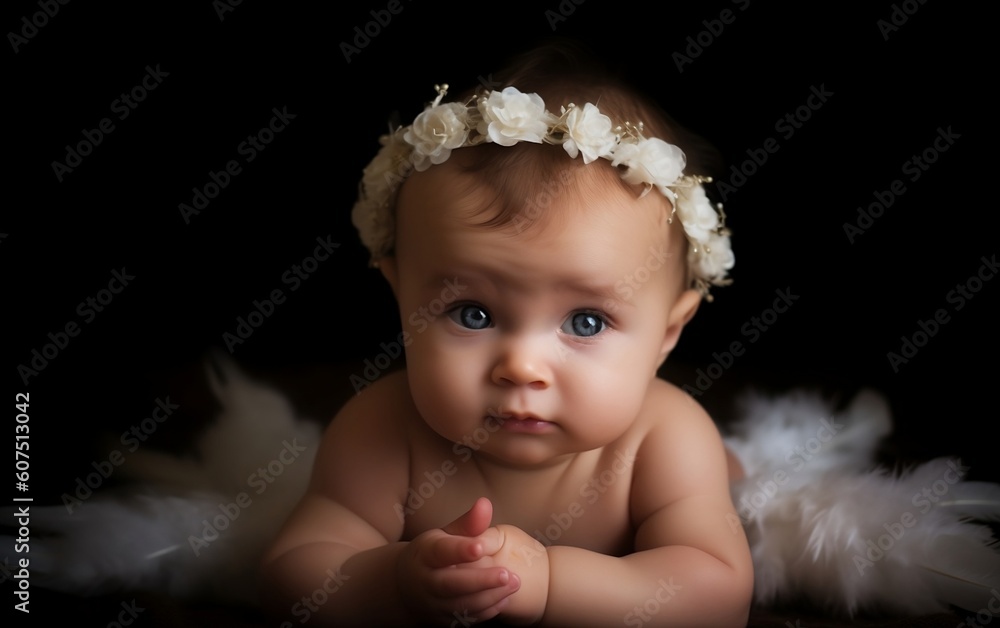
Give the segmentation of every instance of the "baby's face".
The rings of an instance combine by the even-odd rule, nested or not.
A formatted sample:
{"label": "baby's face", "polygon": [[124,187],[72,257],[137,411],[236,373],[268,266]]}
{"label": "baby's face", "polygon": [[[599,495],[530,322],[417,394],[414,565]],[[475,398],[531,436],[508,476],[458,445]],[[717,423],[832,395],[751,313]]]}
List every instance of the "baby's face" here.
{"label": "baby's face", "polygon": [[585,166],[569,186],[557,193],[542,218],[526,215],[507,228],[477,226],[484,216],[472,214],[492,197],[455,173],[446,163],[413,176],[404,186],[399,200],[397,254],[387,275],[393,281],[404,328],[412,338],[406,352],[408,376],[415,405],[426,422],[442,436],[455,442],[472,442],[482,455],[513,466],[546,465],[571,454],[608,444],[627,430],[642,408],[647,389],[665,352],[673,347],[668,331],[671,309],[681,292],[683,240],[667,234],[682,227],[665,223],[670,204],[654,190],[642,198],[600,177],[587,176]]}

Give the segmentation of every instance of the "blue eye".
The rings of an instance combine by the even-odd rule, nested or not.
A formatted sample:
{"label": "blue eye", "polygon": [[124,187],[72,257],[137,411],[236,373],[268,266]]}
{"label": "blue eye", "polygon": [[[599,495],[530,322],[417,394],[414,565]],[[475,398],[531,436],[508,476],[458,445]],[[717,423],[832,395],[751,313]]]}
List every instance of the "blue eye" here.
{"label": "blue eye", "polygon": [[467,305],[453,309],[449,314],[450,318],[463,327],[470,329],[477,330],[484,329],[491,326],[492,322],[490,316],[482,307],[474,305]]}
{"label": "blue eye", "polygon": [[596,314],[587,312],[579,312],[572,315],[564,324],[562,329],[564,332],[583,337],[591,337],[596,335],[606,328],[606,322],[602,317]]}

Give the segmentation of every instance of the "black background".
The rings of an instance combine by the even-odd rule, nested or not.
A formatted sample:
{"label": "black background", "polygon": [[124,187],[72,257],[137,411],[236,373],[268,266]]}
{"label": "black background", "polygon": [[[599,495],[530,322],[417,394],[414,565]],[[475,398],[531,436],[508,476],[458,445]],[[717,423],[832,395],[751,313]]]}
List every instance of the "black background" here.
{"label": "black background", "polygon": [[[717,145],[730,166],[741,164],[771,136],[781,147],[725,202],[737,260],[732,287],[717,290],[684,335],[667,370],[677,384],[689,384],[736,340],[747,350],[699,400],[724,415],[733,392],[748,383],[764,387],[814,386],[844,396],[870,386],[888,396],[904,443],[903,459],[960,454],[973,478],[999,480],[993,436],[999,280],[987,282],[959,312],[946,296],[996,254],[994,123],[978,113],[989,104],[993,45],[983,28],[988,18],[954,3],[873,3],[848,10],[838,3],[665,3],[662,17],[617,1],[562,2],[565,19],[553,22],[559,2],[480,5],[402,1],[389,23],[376,29],[372,12],[384,11],[388,2],[353,3],[352,7],[245,1],[220,17],[213,3],[68,3],[15,52],[8,39],[4,57],[7,162],[0,242],[6,333],[3,351],[11,426],[15,392],[30,392],[32,497],[53,504],[101,456],[100,439],[141,422],[159,398],[186,399],[182,373],[196,372],[206,354],[275,288],[288,298],[233,354],[248,369],[286,379],[336,364],[337,377],[321,384],[340,394],[398,331],[398,315],[388,290],[368,261],[348,219],[361,170],[372,157],[392,111],[412,120],[441,81],[463,88],[490,74],[508,55],[552,33],[579,38],[603,53],[664,104],[674,117]],[[187,225],[178,208],[235,158],[243,171]],[[60,183],[51,166],[106,117],[116,128]],[[852,244],[843,227],[898,178],[907,190]],[[886,358],[942,307],[951,318],[897,373]],[[297,291],[282,281],[282,274],[314,251],[316,238],[328,236],[341,246]],[[17,370],[71,321],[81,332],[26,385]],[[136,278],[89,324],[76,310],[123,268]],[[296,116],[251,163],[236,147],[268,124],[276,107]],[[800,298],[753,344],[742,327],[773,304],[778,289]],[[195,430],[186,407],[149,438],[148,447],[181,447]],[[167,75],[123,121],[111,103],[141,82],[148,65]],[[960,137],[914,182],[902,165],[931,146],[941,127]],[[806,103],[813,86],[833,93],[789,139],[775,129],[776,122]],[[36,2],[7,3],[2,30],[17,33],[40,7]],[[706,46],[679,71],[675,58],[700,35]],[[375,35],[347,59],[342,48],[367,26]],[[701,32],[725,9],[736,17],[716,36]],[[877,24],[895,12],[907,21],[885,35]]]}

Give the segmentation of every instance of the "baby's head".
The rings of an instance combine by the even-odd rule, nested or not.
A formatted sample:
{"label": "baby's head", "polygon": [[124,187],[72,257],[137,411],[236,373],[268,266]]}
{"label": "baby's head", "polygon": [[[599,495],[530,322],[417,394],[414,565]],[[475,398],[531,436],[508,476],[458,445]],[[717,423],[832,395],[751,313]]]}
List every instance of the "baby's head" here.
{"label": "baby's head", "polygon": [[728,236],[717,210],[708,202],[699,177],[682,175],[685,154],[670,141],[681,141],[681,131],[640,96],[612,80],[583,75],[578,68],[554,68],[548,63],[520,65],[505,79],[528,87],[472,95],[449,105],[437,100],[412,124],[383,139],[383,150],[366,170],[353,220],[397,297],[407,340],[407,374],[415,407],[435,431],[456,443],[491,422],[503,437],[490,437],[488,454],[512,463],[538,464],[613,441],[640,414],[651,381],[710,286],[725,284],[732,259]]}
{"label": "baby's head", "polygon": [[674,122],[659,106],[582,51],[567,44],[546,45],[515,58],[504,71],[490,75],[491,83],[510,87],[502,90],[472,89],[450,102],[442,103],[447,86],[435,86],[440,96],[410,125],[382,138],[383,148],[364,173],[361,197],[352,215],[375,264],[395,256],[397,242],[409,234],[398,228],[398,192],[413,173],[443,166],[472,188],[487,188],[493,196],[477,208],[482,227],[517,233],[540,227],[557,217],[550,204],[556,196],[575,192],[585,180],[627,190],[634,195],[659,194],[667,208],[666,225],[675,245],[671,247],[671,265],[681,265],[685,285],[697,290],[710,300],[709,286],[727,284],[733,257],[721,210],[709,202],[700,183],[708,177],[713,151],[706,142]]}

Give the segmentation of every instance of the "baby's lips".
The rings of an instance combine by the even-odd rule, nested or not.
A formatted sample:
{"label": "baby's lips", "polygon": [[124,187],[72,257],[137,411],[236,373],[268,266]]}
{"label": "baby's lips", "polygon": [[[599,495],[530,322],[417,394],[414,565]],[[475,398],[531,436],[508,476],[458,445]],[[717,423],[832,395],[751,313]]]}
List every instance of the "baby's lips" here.
{"label": "baby's lips", "polygon": [[513,420],[518,421],[523,421],[530,420],[548,422],[544,419],[540,418],[537,414],[526,411],[504,410],[499,412],[489,412],[488,417],[501,422]]}

